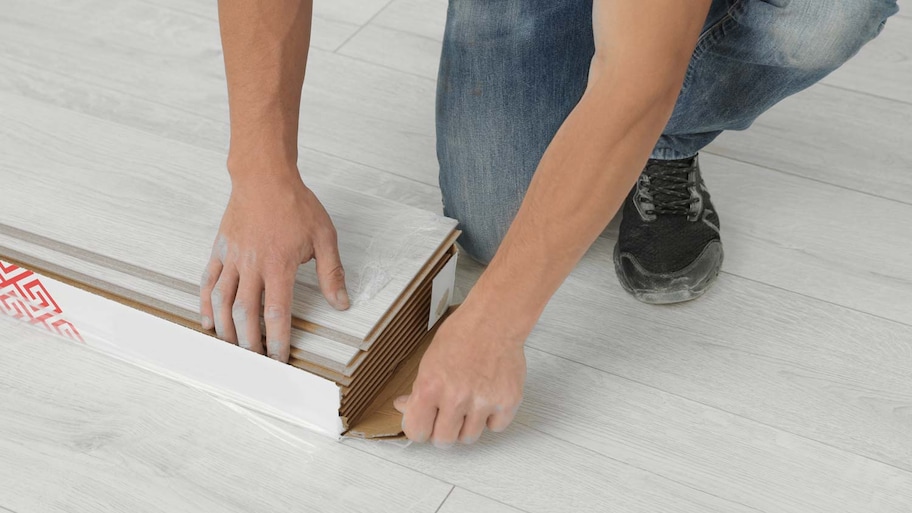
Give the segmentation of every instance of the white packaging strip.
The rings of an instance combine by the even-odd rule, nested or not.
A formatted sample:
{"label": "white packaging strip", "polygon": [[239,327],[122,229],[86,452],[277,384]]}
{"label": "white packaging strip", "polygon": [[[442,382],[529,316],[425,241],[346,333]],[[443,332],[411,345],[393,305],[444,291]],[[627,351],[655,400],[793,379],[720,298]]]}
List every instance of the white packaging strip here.
{"label": "white packaging strip", "polygon": [[340,405],[340,391],[335,383],[263,356],[220,341],[139,310],[0,260],[0,312],[162,375],[201,389],[245,407],[288,421],[334,438],[340,438],[343,428],[338,412]]}

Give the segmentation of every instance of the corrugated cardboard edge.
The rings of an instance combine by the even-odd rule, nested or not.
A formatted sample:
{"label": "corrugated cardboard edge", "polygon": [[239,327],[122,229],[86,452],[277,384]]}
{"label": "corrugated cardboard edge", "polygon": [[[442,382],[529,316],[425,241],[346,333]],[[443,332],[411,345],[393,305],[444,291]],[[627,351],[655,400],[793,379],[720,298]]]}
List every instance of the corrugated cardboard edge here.
{"label": "corrugated cardboard edge", "polygon": [[394,408],[393,403],[396,397],[410,393],[411,387],[417,375],[420,362],[423,356],[433,339],[439,327],[450,314],[456,309],[458,305],[448,307],[447,311],[438,321],[432,330],[427,333],[422,341],[415,351],[400,363],[387,383],[371,404],[361,420],[347,431],[343,436],[348,437],[366,439],[401,439],[405,438],[402,428],[402,414]]}

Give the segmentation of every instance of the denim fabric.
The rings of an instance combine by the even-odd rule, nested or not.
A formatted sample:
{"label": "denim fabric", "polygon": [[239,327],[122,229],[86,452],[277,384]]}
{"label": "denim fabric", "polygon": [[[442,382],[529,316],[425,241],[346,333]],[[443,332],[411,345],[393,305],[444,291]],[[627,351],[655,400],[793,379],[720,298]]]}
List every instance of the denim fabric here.
{"label": "denim fabric", "polygon": [[[463,234],[459,242],[467,253],[485,264],[490,261],[512,221],[540,159],[556,131],[583,94],[594,49],[591,22],[592,0],[450,0],[439,72],[437,98],[437,148],[445,214],[459,220]],[[840,66],[881,31],[887,18],[898,10],[895,0],[714,0],[689,66],[674,111],[653,151],[652,158],[675,159],[693,156],[724,130],[745,130],[759,115],[784,98],[810,86]]]}

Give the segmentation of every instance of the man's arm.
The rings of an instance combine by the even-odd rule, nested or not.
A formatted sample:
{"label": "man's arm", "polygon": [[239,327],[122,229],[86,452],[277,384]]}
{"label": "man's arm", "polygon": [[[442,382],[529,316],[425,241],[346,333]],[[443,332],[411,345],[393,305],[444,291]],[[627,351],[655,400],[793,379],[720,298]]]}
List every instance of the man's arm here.
{"label": "man's arm", "polygon": [[[294,276],[298,265],[315,257],[322,293],[335,308],[346,309],[349,303],[332,220],[312,192],[302,182],[297,167],[297,137],[300,102],[309,43],[312,12],[312,0],[219,0],[219,17],[228,86],[231,133],[228,167],[233,189],[201,285],[201,323],[206,330],[214,327],[220,338],[283,361],[288,360]],[[266,323],[266,347],[261,343],[260,314]]]}
{"label": "man's arm", "polygon": [[525,368],[522,345],[548,301],[619,208],[640,173],[671,114],[691,56],[708,11],[710,0],[596,0],[593,16],[596,49],[586,92],[558,131],[541,160],[523,202],[496,255],[462,305],[445,323],[422,361],[411,395],[396,402],[405,415],[403,425],[409,438],[420,441],[430,439],[441,445],[475,440],[486,425],[493,430],[502,430],[510,423],[521,399]]}

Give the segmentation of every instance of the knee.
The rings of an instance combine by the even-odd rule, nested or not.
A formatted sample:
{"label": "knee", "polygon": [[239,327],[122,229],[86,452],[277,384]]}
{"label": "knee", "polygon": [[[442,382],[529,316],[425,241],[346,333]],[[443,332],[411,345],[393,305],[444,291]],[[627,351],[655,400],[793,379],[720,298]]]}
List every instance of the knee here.
{"label": "knee", "polygon": [[462,233],[458,241],[463,251],[478,262],[486,265],[492,260],[521,204],[525,189],[516,182],[508,180],[497,180],[495,176],[465,173],[465,166],[457,166],[454,170],[448,167],[451,162],[442,159],[441,164],[440,184],[443,200],[444,214],[457,220]]}
{"label": "knee", "polygon": [[777,21],[771,24],[769,33],[775,50],[782,65],[786,67],[809,70],[834,70],[844,63],[882,30],[887,18],[898,10],[896,0],[834,0],[823,2],[816,0],[779,0],[774,3],[781,11]]}
{"label": "knee", "polygon": [[449,199],[444,193],[444,214],[459,221],[459,229],[463,232],[457,240],[463,252],[481,264],[487,265],[492,260],[504,237],[512,219],[512,215],[505,212],[495,201],[481,201],[483,198],[468,199],[463,195],[451,195]]}

